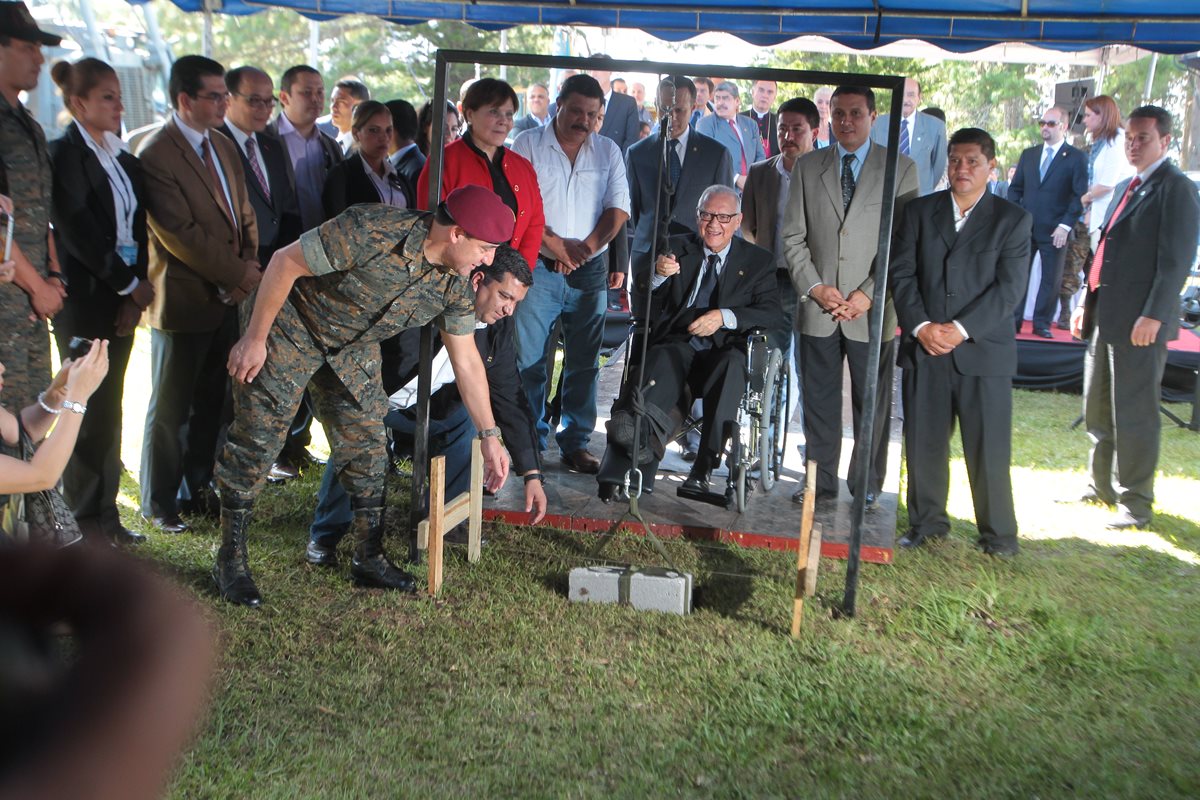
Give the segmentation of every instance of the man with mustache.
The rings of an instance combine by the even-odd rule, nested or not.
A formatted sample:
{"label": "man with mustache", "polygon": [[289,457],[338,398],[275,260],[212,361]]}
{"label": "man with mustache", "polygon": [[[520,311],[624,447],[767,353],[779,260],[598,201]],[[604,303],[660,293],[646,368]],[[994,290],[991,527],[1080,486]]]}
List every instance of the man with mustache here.
{"label": "man with mustache", "polygon": [[609,244],[629,218],[630,196],[621,149],[614,141],[593,132],[606,95],[594,77],[574,74],[562,84],[552,124],[521,133],[511,149],[534,164],[547,221],[531,289],[515,314],[518,364],[524,389],[538,422],[539,444],[544,448],[551,429],[543,419],[550,357],[545,346],[555,322],[561,317],[564,345],[562,380],[562,428],[556,435],[563,463],[573,471],[596,474],[600,461],[586,449],[596,422],[596,398],[607,291],[622,287],[624,271],[608,272],[606,255]]}

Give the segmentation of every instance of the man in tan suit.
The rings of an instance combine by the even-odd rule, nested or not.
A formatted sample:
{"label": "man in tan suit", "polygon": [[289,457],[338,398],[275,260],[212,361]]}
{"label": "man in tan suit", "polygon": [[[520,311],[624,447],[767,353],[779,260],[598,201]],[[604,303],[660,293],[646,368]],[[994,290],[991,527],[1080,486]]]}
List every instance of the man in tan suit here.
{"label": "man in tan suit", "polygon": [[[869,88],[844,86],[832,93],[832,131],[837,144],[800,158],[792,175],[782,237],[785,256],[795,289],[801,299],[800,312],[803,410],[807,458],[818,462],[817,500],[829,500],[837,497],[842,430],[842,388],[843,358],[850,366],[854,431],[859,430],[867,375],[869,331],[868,317],[875,291],[874,264],[877,251],[886,150],[871,143],[869,132],[876,116],[874,94]],[[873,504],[882,486],[885,471],[894,363],[893,349],[896,317],[889,298],[884,310],[883,337],[879,368],[875,429],[868,465],[858,465],[855,451],[847,480],[853,491],[860,466],[869,468],[866,503]],[[906,202],[918,195],[918,178],[913,160],[900,155],[897,174],[895,216],[898,220]]]}
{"label": "man in tan suit", "polygon": [[221,426],[226,420],[228,387],[225,367],[229,351],[238,334],[237,304],[256,288],[262,271],[257,259],[257,227],[236,145],[214,130],[223,124],[228,98],[221,64],[200,56],[184,56],[173,64],[168,87],[176,113],[144,143],[139,155],[145,176],[149,245],[149,274],[156,296],[148,310],[152,336],[152,393],[147,414],[141,468],[141,513],[163,532],[178,533],[187,528],[178,513],[215,513],[218,508],[209,488]]}

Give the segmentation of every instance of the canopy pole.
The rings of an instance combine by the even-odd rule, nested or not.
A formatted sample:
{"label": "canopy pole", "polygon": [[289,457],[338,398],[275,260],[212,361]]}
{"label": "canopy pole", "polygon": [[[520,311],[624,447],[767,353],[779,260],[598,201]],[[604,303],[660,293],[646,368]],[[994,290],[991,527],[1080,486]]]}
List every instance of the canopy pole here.
{"label": "canopy pole", "polygon": [[202,47],[202,53],[205,57],[212,58],[213,52],[213,4],[214,0],[205,0],[203,7],[203,24]]}
{"label": "canopy pole", "polygon": [[320,34],[319,29],[320,23],[315,20],[309,20],[309,38],[307,63],[316,69],[320,70],[319,59],[319,52]]}
{"label": "canopy pole", "polygon": [[1143,93],[1142,102],[1142,106],[1149,103],[1153,88],[1153,84],[1156,73],[1157,62],[1159,57],[1158,52],[1152,54],[1151,61]]}

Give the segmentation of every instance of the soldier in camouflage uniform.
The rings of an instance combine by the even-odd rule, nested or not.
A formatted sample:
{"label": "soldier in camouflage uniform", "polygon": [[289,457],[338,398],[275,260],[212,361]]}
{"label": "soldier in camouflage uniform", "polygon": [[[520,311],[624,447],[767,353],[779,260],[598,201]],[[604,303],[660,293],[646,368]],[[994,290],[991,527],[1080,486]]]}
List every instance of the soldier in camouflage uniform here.
{"label": "soldier in camouflage uniform", "polygon": [[452,192],[434,215],[382,205],[357,205],[275,254],[252,301],[242,307],[246,332],[230,353],[229,370],[234,379],[235,417],[217,467],[223,537],[213,574],[224,599],[252,607],[262,603],[246,562],[246,530],[253,501],[280,447],[307,384],[332,446],[331,462],[352,501],[355,548],[351,575],[361,584],[411,591],[414,578],[390,563],[382,551],[384,485],[386,458],[383,421],[387,408],[380,380],[380,342],[406,328],[437,322],[471,417],[482,440],[489,488],[498,489],[507,474],[508,463],[491,410],[485,370],[475,343],[474,293],[467,277],[475,265],[490,263],[497,244],[511,239],[514,215],[491,190],[469,185]]}
{"label": "soldier in camouflage uniform", "polygon": [[13,283],[0,285],[0,360],[6,365],[6,396],[12,408],[22,408],[36,402],[38,391],[45,386],[51,374],[50,343],[46,321],[61,309],[65,290],[49,232],[52,174],[44,131],[19,101],[19,92],[35,89],[44,60],[40,45],[59,45],[61,38],[39,30],[29,11],[22,2],[0,2],[0,154],[6,167],[8,191],[13,203],[14,239],[29,260],[18,259]]}
{"label": "soldier in camouflage uniform", "polygon": [[1072,235],[1067,244],[1067,251],[1064,258],[1064,267],[1059,291],[1060,313],[1055,325],[1061,329],[1070,331],[1070,319],[1072,310],[1071,299],[1080,288],[1081,274],[1086,264],[1090,264],[1090,237],[1087,223],[1082,219],[1075,224]]}

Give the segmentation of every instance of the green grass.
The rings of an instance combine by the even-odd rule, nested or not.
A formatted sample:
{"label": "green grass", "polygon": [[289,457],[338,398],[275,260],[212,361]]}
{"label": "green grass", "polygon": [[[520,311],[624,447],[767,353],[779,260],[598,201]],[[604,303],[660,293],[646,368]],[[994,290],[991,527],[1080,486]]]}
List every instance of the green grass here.
{"label": "green grass", "polygon": [[[964,467],[955,453],[952,538],[918,553],[901,552],[891,566],[863,565],[857,617],[839,617],[845,562],[824,560],[800,641],[788,637],[794,554],[669,541],[673,559],[696,574],[697,610],[687,618],[568,603],[565,571],[583,562],[595,539],[556,531],[498,526],[476,566],[451,549],[442,597],[436,601],[350,588],[345,571],[309,568],[301,558],[318,475],[264,492],[251,533],[251,562],[267,604],[253,612],[217,602],[207,578],[218,536],[212,524],[178,537],[157,536],[141,550],[191,588],[220,628],[222,649],[211,706],[171,785],[169,796],[183,798],[602,797],[1197,797],[1200,787],[1200,539],[1195,498],[1200,492],[1200,434],[1165,427],[1155,530],[1105,535],[1103,510],[1052,502],[1083,491],[1086,436],[1066,428],[1078,413],[1079,397],[1018,391],[1014,470],[1023,553],[1013,561],[992,560],[976,552]],[[613,541],[605,554],[616,561],[654,562],[653,550],[634,536]]]}

